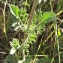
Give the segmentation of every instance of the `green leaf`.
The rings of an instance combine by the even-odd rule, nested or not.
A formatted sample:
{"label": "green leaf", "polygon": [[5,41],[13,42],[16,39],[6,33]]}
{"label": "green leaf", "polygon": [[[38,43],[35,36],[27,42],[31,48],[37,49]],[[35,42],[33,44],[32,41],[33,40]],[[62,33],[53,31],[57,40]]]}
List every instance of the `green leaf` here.
{"label": "green leaf", "polygon": [[40,20],[41,22],[43,15],[42,14],[42,10],[40,8],[38,11],[37,17],[39,22]]}
{"label": "green leaf", "polygon": [[55,15],[53,12],[45,12],[43,13],[42,22],[49,22],[54,19]]}
{"label": "green leaf", "polygon": [[12,4],[9,5],[11,13],[15,16],[17,17],[15,18],[19,18],[19,8],[16,6]]}
{"label": "green leaf", "polygon": [[30,38],[34,38],[35,40],[36,36],[37,35],[30,35]]}
{"label": "green leaf", "polygon": [[18,63],[18,59],[17,61],[16,56],[12,55],[7,55],[5,59],[5,62],[8,63]]}
{"label": "green leaf", "polygon": [[11,47],[16,49],[20,47],[19,40],[15,38],[14,37],[12,42],[10,42]]}
{"label": "green leaf", "polygon": [[23,49],[28,49],[29,48],[29,44],[24,44],[23,47]]}
{"label": "green leaf", "polygon": [[23,23],[26,23],[28,17],[27,10],[25,8],[21,8],[19,12],[19,16],[20,18]]}

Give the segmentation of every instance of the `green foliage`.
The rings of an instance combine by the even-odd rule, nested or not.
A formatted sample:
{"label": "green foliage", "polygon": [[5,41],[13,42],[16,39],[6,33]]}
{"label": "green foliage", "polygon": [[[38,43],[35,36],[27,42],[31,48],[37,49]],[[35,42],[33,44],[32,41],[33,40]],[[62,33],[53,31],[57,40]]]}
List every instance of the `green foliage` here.
{"label": "green foliage", "polygon": [[17,30],[20,28],[22,31],[25,31],[27,26],[27,22],[28,14],[26,13],[26,9],[24,8],[19,9],[18,7],[12,4],[9,4],[10,10],[11,13],[17,18],[19,19],[12,24],[12,25],[16,31]]}
{"label": "green foliage", "polygon": [[17,58],[16,60],[15,56],[11,55],[8,55],[5,60],[6,63],[18,63]]}
{"label": "green foliage", "polygon": [[51,59],[47,58],[49,57],[44,57],[40,59],[39,59],[37,63],[50,63]]}
{"label": "green foliage", "polygon": [[27,16],[26,9],[24,8],[19,9],[19,7],[12,4],[9,4],[10,10],[10,12],[17,18],[22,20],[20,21],[26,21],[27,20]]}
{"label": "green foliage", "polygon": [[31,56],[27,56],[29,57],[26,57],[26,59],[24,63],[30,63],[32,61],[32,57]]}
{"label": "green foliage", "polygon": [[14,38],[12,42],[10,42],[11,47],[16,49],[20,46],[19,41],[19,40]]}
{"label": "green foliage", "polygon": [[[19,9],[17,6],[10,4],[9,7],[10,5],[10,10],[13,15],[20,20],[17,22],[19,23],[18,28],[20,27],[21,30],[26,34],[27,34],[27,36],[25,40],[23,37],[22,42],[22,44],[19,44],[19,40],[17,39],[13,39],[13,40],[10,44],[12,48],[11,47],[10,53],[12,54],[16,53],[16,50],[18,50],[18,52],[22,53],[22,50],[26,50],[27,51],[29,47],[29,45],[33,43],[34,42],[36,42],[37,36],[37,35],[42,33],[44,31],[45,27],[45,25],[49,22],[50,22],[54,19],[55,15],[53,12],[46,12],[42,13],[41,9],[38,10],[38,14],[36,11],[34,14],[34,18],[33,16],[32,22],[28,31],[25,31],[27,26],[27,21],[28,15],[25,8],[23,8]],[[15,26],[18,24],[16,23],[14,26]],[[16,28],[16,30],[17,30],[17,29]],[[25,38],[25,35],[24,36]]]}
{"label": "green foliage", "polygon": [[10,10],[12,14],[18,18],[19,18],[19,8],[17,6],[10,4],[9,3]]}
{"label": "green foliage", "polygon": [[45,20],[46,23],[51,21],[55,18],[55,14],[52,12],[44,12],[43,14],[42,21],[44,22]]}
{"label": "green foliage", "polygon": [[23,24],[24,22],[26,25],[27,21],[28,15],[26,12],[27,12],[25,8],[21,8],[19,12],[19,16]]}
{"label": "green foliage", "polygon": [[[57,51],[55,48],[57,44],[59,47],[58,43],[59,45],[59,41],[56,45],[56,43],[59,39],[60,41],[60,47],[61,46],[59,51],[58,52],[61,52],[61,59],[62,58],[63,58],[62,54],[63,54],[63,52],[60,51],[62,51],[63,45],[62,46],[63,41],[62,43],[63,39],[62,41],[63,36],[60,30],[56,28],[58,27],[56,25],[58,25],[57,23],[53,23],[53,22],[57,22],[55,20],[57,16],[56,13],[63,9],[62,4],[63,6],[63,2],[62,0],[58,1],[60,0],[56,1],[57,0],[53,1],[55,0],[42,0],[44,1],[39,0],[40,2],[38,6],[37,4],[36,10],[35,10],[33,18],[30,25],[29,30],[27,30],[29,15],[31,11],[31,7],[34,7],[32,6],[33,0],[25,0],[27,1],[21,0],[18,1],[14,0],[8,0],[7,4],[6,5],[5,15],[6,14],[5,16],[3,11],[3,17],[5,20],[6,31],[7,31],[6,35],[8,36],[7,39],[8,39],[7,41],[10,42],[11,49],[10,50],[10,55],[7,56],[5,60],[6,60],[6,63],[19,63],[17,62],[24,63],[22,62],[27,63],[32,63],[36,53],[37,57],[35,59],[36,61],[34,62],[39,63],[50,63],[51,61],[51,59],[49,57],[50,56],[53,58],[52,61],[57,63],[58,62],[58,58],[56,61],[56,56],[60,55],[58,53],[57,55]],[[0,17],[1,18],[0,31],[1,32],[0,34],[1,35],[0,39],[1,40],[3,41],[0,41],[5,43],[5,46],[7,44],[7,46],[6,47],[8,48],[8,45],[6,42],[5,38],[4,40],[5,36],[4,38],[3,27],[4,23],[2,17]],[[3,7],[4,8],[5,6],[4,5],[6,2],[6,0],[0,0],[1,3],[2,1],[3,5],[0,4],[2,7],[1,11],[2,10],[4,11]],[[46,55],[47,53],[48,57],[41,57],[42,56],[38,57],[38,53],[39,54],[43,55],[42,54]],[[50,12],[50,11],[50,6],[54,6],[52,7],[51,8],[52,8],[54,12]],[[8,6],[9,4],[10,11],[8,12],[6,12],[8,10]],[[59,27],[62,28],[63,28],[62,24],[63,24],[62,22]],[[53,24],[57,24],[52,26],[51,26],[51,23]],[[59,21],[62,21],[60,18]],[[52,27],[56,26],[55,28]],[[3,33],[2,36],[1,33]],[[41,37],[39,36],[42,35]],[[55,34],[54,32],[55,30]],[[62,61],[62,59],[60,60]],[[60,17],[61,19],[61,16]],[[56,39],[58,40],[55,40]],[[11,40],[13,41],[10,41]]]}
{"label": "green foliage", "polygon": [[63,0],[59,0],[61,1],[58,1],[57,10],[60,11],[58,10],[63,10],[62,4],[63,6]]}
{"label": "green foliage", "polygon": [[10,42],[11,47],[12,47],[10,51],[10,54],[14,54],[19,47],[20,47],[19,40],[14,38],[12,42]]}
{"label": "green foliage", "polygon": [[[37,14],[37,12],[35,12],[33,20],[32,24],[33,22],[32,26],[34,26],[33,29],[34,27],[36,31],[37,29],[37,33],[40,34],[44,31],[45,27],[45,26],[48,22],[52,22],[55,18],[56,16],[54,12],[46,12],[42,13],[41,9],[39,9]],[[37,23],[37,24],[36,25],[36,23]]]}

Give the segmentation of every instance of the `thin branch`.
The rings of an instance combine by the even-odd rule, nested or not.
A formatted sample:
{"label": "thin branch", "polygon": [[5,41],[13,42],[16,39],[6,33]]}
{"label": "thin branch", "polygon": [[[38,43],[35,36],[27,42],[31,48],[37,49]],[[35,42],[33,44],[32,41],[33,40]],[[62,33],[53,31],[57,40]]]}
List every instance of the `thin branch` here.
{"label": "thin branch", "polygon": [[34,1],[31,11],[29,16],[28,23],[27,31],[28,31],[31,23],[32,17],[33,19],[34,11],[38,3],[38,0],[34,0]]}

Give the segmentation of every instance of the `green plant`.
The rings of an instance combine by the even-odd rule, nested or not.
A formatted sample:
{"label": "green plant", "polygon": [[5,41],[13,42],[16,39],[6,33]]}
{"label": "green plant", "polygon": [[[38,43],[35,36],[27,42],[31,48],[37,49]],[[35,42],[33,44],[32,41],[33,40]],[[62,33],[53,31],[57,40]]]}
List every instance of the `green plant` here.
{"label": "green plant", "polygon": [[[55,16],[55,14],[51,12],[45,12],[42,14],[42,11],[41,10],[38,10],[38,13],[35,12],[34,17],[33,16],[32,23],[30,24],[30,27],[29,30],[26,31],[27,28],[26,28],[27,27],[27,24],[28,22],[27,22],[28,14],[26,13],[26,9],[25,8],[22,8],[20,9],[18,7],[12,4],[9,4],[9,7],[10,7],[10,11],[18,20],[13,27],[15,27],[15,28],[18,27],[18,29],[16,29],[16,32],[19,29],[22,30],[24,32],[24,38],[22,39],[22,43],[21,44],[19,44],[19,40],[18,39],[13,39],[13,41],[12,42],[10,42],[10,45],[11,45],[12,49],[10,50],[10,54],[15,54],[15,53],[18,54],[20,50],[21,51],[21,54],[23,52],[22,56],[23,55],[24,61],[25,61],[25,56],[26,55],[25,52],[26,52],[26,50],[28,50],[30,44],[32,44],[32,42],[35,42],[36,38],[38,34],[41,34],[43,30],[45,29],[45,25],[46,25],[46,23],[50,22],[51,21],[54,19]],[[38,47],[37,54],[40,48]],[[18,50],[18,53],[15,52]],[[39,22],[37,23],[37,21]],[[17,27],[16,25],[18,25]],[[19,57],[19,54],[18,57]],[[15,9],[17,9],[15,10]],[[26,36],[26,35],[28,35]],[[37,23],[37,24],[36,24]],[[15,26],[16,26],[16,27]],[[23,51],[24,51],[24,52]]]}
{"label": "green plant", "polygon": [[[57,28],[58,22],[56,21],[62,21],[61,18],[60,20],[58,15],[59,15],[63,12],[61,11],[58,13],[57,12],[61,9],[62,11],[62,3],[63,5],[62,1],[60,1],[58,0],[58,4],[56,0],[54,1],[55,0],[51,1],[53,0],[48,1],[50,0],[44,0],[44,2],[40,0],[39,0],[40,2],[38,5],[38,0],[35,1],[31,0],[22,1],[24,0],[19,1],[11,0],[10,1],[10,2],[14,4],[9,4],[9,1],[6,0],[7,1],[2,0],[1,2],[3,2],[4,6],[3,10],[2,8],[3,12],[4,22],[2,20],[0,23],[1,24],[3,23],[4,25],[0,27],[2,30],[2,27],[4,31],[2,35],[6,35],[1,37],[3,38],[0,37],[0,41],[2,38],[2,41],[0,42],[5,42],[5,46],[3,47],[8,47],[10,48],[11,45],[10,54],[5,58],[7,59],[5,59],[7,63],[9,62],[12,63],[19,63],[17,62],[24,63],[43,63],[41,62],[45,63],[47,62],[51,63],[56,62],[58,63],[58,61],[59,59],[59,63],[61,62],[62,62],[62,55],[60,59],[60,54],[61,56],[63,52],[62,51],[63,46],[62,45],[63,41],[62,43],[63,39],[62,41],[63,36],[60,30],[60,29]],[[10,13],[9,11],[8,16],[6,10],[7,6],[8,6],[10,10],[9,9]],[[57,10],[55,9],[54,8],[55,5],[57,5]],[[10,46],[9,45],[8,41],[9,43],[10,41]],[[2,31],[0,34],[1,36]],[[59,23],[61,24],[63,22]],[[50,10],[51,7],[51,12]],[[33,6],[32,4],[33,2]],[[35,2],[35,6],[34,4]],[[31,8],[32,6],[32,10]],[[31,10],[31,12],[29,11]],[[60,44],[59,42],[60,40]],[[23,4],[24,3],[26,4]],[[30,12],[30,15],[29,13]],[[4,41],[3,40],[4,38]],[[43,56],[45,57],[42,57]]]}

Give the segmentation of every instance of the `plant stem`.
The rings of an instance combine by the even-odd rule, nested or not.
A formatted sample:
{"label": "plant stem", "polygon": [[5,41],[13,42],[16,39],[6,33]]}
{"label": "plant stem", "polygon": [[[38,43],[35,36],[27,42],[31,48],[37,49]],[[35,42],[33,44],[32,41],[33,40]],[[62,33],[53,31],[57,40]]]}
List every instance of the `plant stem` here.
{"label": "plant stem", "polygon": [[38,0],[34,0],[32,8],[29,16],[28,23],[27,31],[28,31],[31,23],[31,21],[33,17],[35,9],[38,3]]}
{"label": "plant stem", "polygon": [[[60,63],[60,55],[59,44],[58,36],[58,32],[56,31],[58,31],[57,26],[57,22],[55,17],[53,24],[54,24],[54,25],[55,37],[55,41],[57,45],[58,51],[58,55],[59,63]],[[53,12],[52,0],[50,0],[51,12]],[[61,13],[61,12],[60,11],[60,13]]]}
{"label": "plant stem", "polygon": [[6,24],[5,20],[6,20],[5,16],[5,12],[7,1],[7,0],[6,1],[4,4],[5,4],[4,7],[3,13],[4,19],[4,30],[3,30],[5,34],[6,39],[7,41],[6,29]]}
{"label": "plant stem", "polygon": [[55,18],[54,24],[55,36],[55,41],[57,44],[58,51],[58,55],[59,63],[60,63],[60,55],[59,44],[58,36],[57,31],[57,22]]}
{"label": "plant stem", "polygon": [[52,0],[50,0],[50,2],[51,12],[53,12]]}

